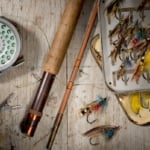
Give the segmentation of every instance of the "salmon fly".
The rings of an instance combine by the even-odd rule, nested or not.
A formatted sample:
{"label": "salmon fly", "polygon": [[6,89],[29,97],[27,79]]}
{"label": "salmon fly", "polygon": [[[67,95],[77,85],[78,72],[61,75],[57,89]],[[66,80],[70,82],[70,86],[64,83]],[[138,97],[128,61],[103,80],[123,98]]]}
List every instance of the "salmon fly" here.
{"label": "salmon fly", "polygon": [[116,47],[111,51],[111,52],[109,56],[109,58],[110,56],[112,60],[112,64],[115,64],[117,56],[117,51],[118,51]]}
{"label": "salmon fly", "polygon": [[109,56],[109,58],[110,56],[112,60],[112,64],[116,64],[115,63],[117,59],[117,57],[121,52],[121,50],[122,44],[124,40],[123,36],[121,39],[117,40],[118,41],[113,43],[113,44],[115,47],[111,52]]}
{"label": "salmon fly", "polygon": [[123,27],[125,30],[129,23],[130,17],[131,16],[127,16],[126,18],[122,20],[117,24],[116,25],[113,29],[113,30],[110,31],[109,36],[110,37],[111,37],[117,34],[118,32],[118,35],[120,31],[123,30]]}
{"label": "salmon fly", "polygon": [[85,107],[80,109],[80,112],[81,116],[85,116],[86,114],[87,118],[87,122],[91,124],[97,120],[91,121],[89,121],[89,116],[92,112],[96,112],[101,108],[105,108],[103,107],[107,105],[108,98],[102,98],[101,96],[97,96],[96,100],[92,102],[91,103],[86,105]]}
{"label": "salmon fly", "polygon": [[141,28],[134,36],[130,43],[129,44],[129,48],[133,48],[137,47],[137,46],[145,41],[145,37],[143,32]]}
{"label": "salmon fly", "polygon": [[[132,64],[129,58],[130,57],[126,57],[122,64],[121,64],[120,68],[117,72],[117,80],[118,80],[126,74],[127,67],[128,68],[132,67]],[[124,80],[123,78],[122,80]],[[127,78],[127,80],[128,80],[128,79]]]}
{"label": "salmon fly", "polygon": [[84,133],[83,132],[83,136],[89,137],[90,143],[92,145],[96,145],[100,143],[93,143],[92,140],[93,138],[98,136],[100,134],[104,135],[106,139],[110,139],[114,136],[116,132],[120,127],[118,126],[104,125],[102,126],[98,126],[91,129]]}
{"label": "salmon fly", "polygon": [[[125,38],[127,35],[127,27],[129,26],[130,20],[130,16],[129,15],[124,18],[125,19],[120,20],[120,21],[115,27],[113,31],[112,29],[113,32],[112,33],[114,32],[114,34],[112,34],[112,36],[115,35],[117,35],[118,32],[118,39]],[[115,32],[114,31],[115,30]]]}
{"label": "salmon fly", "polygon": [[[135,69],[134,74],[133,72],[132,81],[134,78],[137,82],[141,76],[144,72],[149,72],[150,70],[150,47],[149,43],[147,43],[146,48],[141,56],[141,58],[136,68]],[[146,78],[145,75],[144,78]]]}
{"label": "salmon fly", "polygon": [[117,80],[119,80],[121,76],[122,77],[126,72],[124,63],[122,64],[121,64],[120,68],[117,72]]}
{"label": "salmon fly", "polygon": [[132,78],[132,80],[136,80],[134,81],[138,82],[143,72],[144,68],[144,55],[139,62],[137,66],[134,71]]}
{"label": "salmon fly", "polygon": [[130,55],[131,59],[135,61],[136,63],[137,61],[139,58],[139,57],[143,56],[142,55],[146,50],[148,46],[148,44],[146,40],[142,40],[135,48],[131,48],[132,51],[130,51]]}
{"label": "salmon fly", "polygon": [[115,15],[116,17],[117,18],[118,18],[117,15],[116,15],[119,10],[119,6],[120,2],[124,1],[122,0],[111,0],[111,1],[106,8],[107,15]]}
{"label": "salmon fly", "polygon": [[133,23],[127,27],[127,31],[126,32],[128,36],[126,38],[128,44],[130,41],[131,41],[135,34],[136,33],[139,31],[139,25],[138,20],[134,23]]}
{"label": "salmon fly", "polygon": [[[126,16],[122,21],[121,19],[121,25],[122,25],[121,29],[122,31],[121,32],[123,37],[127,36],[127,29],[129,25],[131,20],[131,16],[130,15]],[[124,36],[124,34],[125,34],[125,35]]]}
{"label": "salmon fly", "polygon": [[139,51],[141,51],[145,50],[146,47],[147,49],[148,44],[146,40],[142,40],[135,48]]}
{"label": "salmon fly", "polygon": [[114,28],[114,29],[109,32],[109,37],[111,37],[117,34],[121,29],[121,24],[119,22]]}

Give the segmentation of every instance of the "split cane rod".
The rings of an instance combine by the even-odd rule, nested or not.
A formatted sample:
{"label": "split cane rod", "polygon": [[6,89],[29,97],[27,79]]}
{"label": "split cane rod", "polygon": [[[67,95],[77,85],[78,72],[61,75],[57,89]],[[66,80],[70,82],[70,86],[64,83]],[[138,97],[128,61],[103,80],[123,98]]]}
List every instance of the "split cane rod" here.
{"label": "split cane rod", "polygon": [[21,124],[21,131],[27,135],[28,136],[33,136],[39,122],[42,115],[42,112],[47,99],[49,93],[56,75],[59,71],[68,47],[77,23],[82,7],[84,0],[68,0],[66,6],[65,10],[62,17],[61,21],[53,41],[49,52],[47,61],[44,67],[44,70],[42,78],[39,87],[35,96],[35,98],[27,115]]}
{"label": "split cane rod", "polygon": [[57,114],[57,116],[54,122],[52,130],[47,146],[48,149],[51,150],[53,145],[53,143],[55,139],[55,137],[59,128],[60,124],[62,120],[63,115],[68,102],[69,98],[74,82],[75,79],[79,69],[80,64],[82,60],[84,53],[86,49],[87,44],[91,33],[96,19],[98,8],[98,0],[95,0],[94,6],[93,6],[92,10],[88,23],[86,30],[81,46],[78,56],[77,56],[75,64],[71,74],[69,82],[68,82],[66,90],[60,106],[59,110]]}

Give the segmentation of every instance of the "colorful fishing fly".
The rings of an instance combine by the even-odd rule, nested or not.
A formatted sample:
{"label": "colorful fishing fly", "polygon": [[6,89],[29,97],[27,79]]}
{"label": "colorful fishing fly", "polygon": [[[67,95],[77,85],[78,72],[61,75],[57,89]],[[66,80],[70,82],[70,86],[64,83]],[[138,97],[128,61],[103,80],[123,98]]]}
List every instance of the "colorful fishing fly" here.
{"label": "colorful fishing fly", "polygon": [[113,44],[115,47],[111,52],[109,56],[110,58],[111,56],[112,64],[116,64],[115,63],[117,59],[117,58],[121,52],[122,48],[121,48],[123,41],[124,43],[124,38],[123,37],[121,38],[113,43]]}
{"label": "colorful fishing fly", "polygon": [[98,136],[100,134],[104,135],[106,139],[110,139],[114,136],[116,132],[120,127],[118,126],[104,125],[102,126],[98,126],[87,131],[88,132],[83,133],[83,136],[89,137],[90,138],[89,141],[91,145],[96,145],[100,143],[93,143],[92,140],[93,138]]}
{"label": "colorful fishing fly", "polygon": [[138,82],[143,72],[144,68],[144,57],[142,57],[138,63],[138,64],[135,69],[133,73],[132,80],[136,80],[134,81]]}
{"label": "colorful fishing fly", "polygon": [[121,26],[120,21],[109,33],[109,37],[113,37],[113,36],[118,34],[119,33],[121,29]]}
{"label": "colorful fishing fly", "polygon": [[129,48],[134,48],[138,46],[140,44],[146,41],[145,40],[144,34],[142,30],[143,29],[139,29],[136,34],[135,34],[133,38],[129,44]]}
{"label": "colorful fishing fly", "polygon": [[117,17],[117,13],[119,10],[119,6],[120,2],[124,1],[122,0],[111,0],[107,7],[106,8],[107,15],[115,15],[116,18],[119,18]]}
{"label": "colorful fishing fly", "polygon": [[131,40],[135,34],[136,33],[139,31],[139,24],[138,20],[128,25],[126,32],[127,33],[126,40],[128,44],[129,44]]}
{"label": "colorful fishing fly", "polygon": [[116,25],[109,33],[109,38],[110,38],[118,34],[118,37],[124,37],[124,35],[122,35],[123,31],[124,31],[126,35],[126,29],[130,22],[130,16],[129,15],[127,16],[121,20],[120,21],[117,25],[116,23]]}
{"label": "colorful fishing fly", "polygon": [[86,114],[87,118],[87,122],[91,124],[95,122],[97,120],[89,121],[89,116],[92,112],[96,112],[100,109],[105,107],[104,106],[108,105],[107,104],[108,98],[102,98],[101,96],[97,96],[95,101],[91,102],[91,103],[86,105],[85,107],[80,109],[80,112],[81,116],[85,116]]}
{"label": "colorful fishing fly", "polygon": [[112,64],[115,64],[117,57],[117,51],[118,51],[116,47],[111,51],[111,52],[109,56],[110,58],[111,56]]}
{"label": "colorful fishing fly", "polygon": [[139,45],[135,47],[137,51],[142,52],[146,50],[148,45],[148,44],[146,40],[142,40]]}
{"label": "colorful fishing fly", "polygon": [[130,56],[131,60],[133,60],[136,64],[138,62],[139,58],[140,58],[145,55],[143,55],[147,50],[148,44],[146,40],[141,41],[143,42],[139,42],[141,43],[136,46],[136,47],[129,49],[130,51]]}
{"label": "colorful fishing fly", "polygon": [[117,80],[119,80],[126,72],[125,65],[123,64],[125,63],[121,64],[120,68],[117,72]]}
{"label": "colorful fishing fly", "polygon": [[126,80],[123,78],[126,73],[127,73],[127,69],[132,67],[132,63],[128,56],[123,60],[123,62],[120,67],[120,68],[117,72],[117,80],[119,80],[122,76],[122,80],[127,82],[129,80],[127,77]]}
{"label": "colorful fishing fly", "polygon": [[143,55],[140,60],[134,71],[132,78],[133,81],[135,79],[136,82],[138,82],[141,76],[144,72],[149,72],[150,70],[150,58],[149,60],[150,56],[150,52],[149,45],[148,45],[146,50],[144,51]]}

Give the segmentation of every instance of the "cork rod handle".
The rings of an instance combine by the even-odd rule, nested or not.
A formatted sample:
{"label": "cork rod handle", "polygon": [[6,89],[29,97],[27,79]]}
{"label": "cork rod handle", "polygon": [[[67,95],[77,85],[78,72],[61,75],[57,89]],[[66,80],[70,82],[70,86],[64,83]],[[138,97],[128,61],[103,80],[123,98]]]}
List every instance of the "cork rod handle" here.
{"label": "cork rod handle", "polygon": [[71,39],[80,13],[84,0],[69,0],[67,3],[66,8],[63,15],[59,26],[53,41],[50,49],[46,63],[44,67],[44,71],[48,72],[55,75],[58,73],[64,58]]}

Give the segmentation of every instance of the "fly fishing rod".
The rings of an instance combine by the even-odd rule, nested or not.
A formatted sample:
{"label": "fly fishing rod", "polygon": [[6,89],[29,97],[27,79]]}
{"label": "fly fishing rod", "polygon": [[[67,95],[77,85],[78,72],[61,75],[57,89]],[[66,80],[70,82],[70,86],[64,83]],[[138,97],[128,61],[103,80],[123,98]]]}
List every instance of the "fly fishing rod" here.
{"label": "fly fishing rod", "polygon": [[84,0],[68,0],[66,6],[65,10],[62,17],[61,21],[53,41],[49,52],[47,61],[44,67],[44,70],[42,78],[39,87],[35,96],[35,98],[27,115],[24,119],[21,124],[21,131],[30,137],[34,135],[35,131],[40,120],[42,116],[42,112],[44,108],[47,98],[53,83],[56,75],[59,71],[64,58],[66,53],[74,31],[81,11]]}
{"label": "fly fishing rod", "polygon": [[47,146],[48,149],[51,150],[58,130],[61,122],[62,120],[63,115],[68,102],[69,98],[74,82],[75,79],[79,69],[80,64],[82,60],[84,53],[86,49],[87,44],[91,33],[96,19],[98,8],[98,4],[99,0],[95,0],[94,6],[93,6],[92,10],[88,23],[86,30],[81,46],[79,53],[76,59],[76,61],[74,65],[74,67],[71,74],[69,82],[68,82],[66,90],[60,106],[59,110],[57,114],[57,116],[54,122],[51,133]]}

